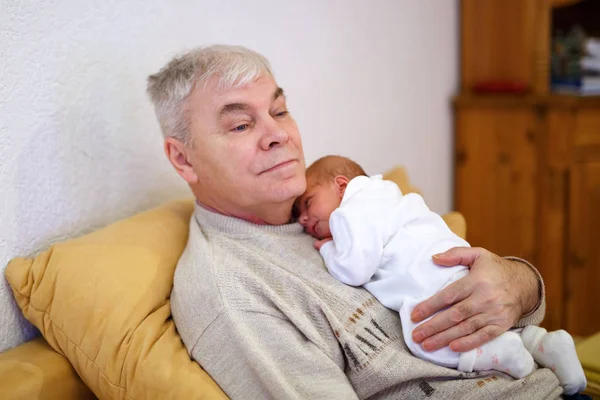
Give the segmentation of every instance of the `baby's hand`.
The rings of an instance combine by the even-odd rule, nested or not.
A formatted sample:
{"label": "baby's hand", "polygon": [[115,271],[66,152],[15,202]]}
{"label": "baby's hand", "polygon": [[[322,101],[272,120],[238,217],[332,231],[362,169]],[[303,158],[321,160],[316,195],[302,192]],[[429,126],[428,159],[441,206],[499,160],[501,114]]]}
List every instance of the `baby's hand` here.
{"label": "baby's hand", "polygon": [[318,250],[326,243],[332,240],[332,238],[330,237],[328,238],[323,239],[319,240],[316,240],[314,243],[314,247]]}

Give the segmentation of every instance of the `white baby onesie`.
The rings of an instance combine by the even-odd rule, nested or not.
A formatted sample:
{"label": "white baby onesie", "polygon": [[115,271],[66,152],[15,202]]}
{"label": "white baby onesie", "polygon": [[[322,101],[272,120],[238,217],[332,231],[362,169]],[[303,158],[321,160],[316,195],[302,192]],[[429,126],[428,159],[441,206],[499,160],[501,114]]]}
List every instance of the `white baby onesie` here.
{"label": "white baby onesie", "polygon": [[[465,353],[457,353],[447,347],[429,353],[412,340],[412,332],[417,325],[411,321],[410,314],[416,305],[438,292],[448,285],[468,274],[468,268],[461,266],[448,268],[435,265],[431,256],[457,246],[470,245],[451,231],[440,216],[430,211],[419,194],[403,195],[395,183],[383,180],[381,176],[368,177],[361,176],[351,180],[346,189],[340,206],[331,214],[329,222],[333,240],[324,244],[319,250],[330,273],[341,282],[354,286],[364,286],[385,306],[399,312],[405,341],[411,352],[418,357],[436,364],[465,371],[497,369],[520,379],[533,371],[534,363],[532,355],[525,347],[519,333],[507,332],[483,346]],[[575,356],[574,364],[578,362],[572,341],[563,340],[564,346]],[[582,370],[572,387],[578,389],[585,380]],[[527,327],[537,334],[544,336],[546,330],[536,327]]]}
{"label": "white baby onesie", "polygon": [[369,177],[361,176],[351,180],[347,187],[340,205],[330,216],[330,228],[334,240],[323,245],[320,250],[330,273],[341,282],[354,286],[364,285],[383,305],[400,313],[405,342],[415,356],[453,369],[458,366],[459,355],[447,347],[428,353],[412,340],[412,332],[416,326],[410,319],[410,314],[416,305],[467,274],[468,268],[461,266],[447,268],[439,267],[433,263],[431,256],[457,246],[470,245],[451,231],[440,216],[430,211],[418,194],[403,195],[395,183],[383,180],[380,176]]}

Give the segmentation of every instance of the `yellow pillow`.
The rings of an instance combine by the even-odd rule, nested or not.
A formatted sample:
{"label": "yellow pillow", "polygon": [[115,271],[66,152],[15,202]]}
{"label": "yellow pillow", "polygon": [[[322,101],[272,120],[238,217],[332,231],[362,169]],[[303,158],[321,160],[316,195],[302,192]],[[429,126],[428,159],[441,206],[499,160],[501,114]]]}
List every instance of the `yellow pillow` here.
{"label": "yellow pillow", "polygon": [[177,333],[171,317],[169,299],[175,267],[187,241],[189,221],[193,208],[192,201],[179,201],[116,223],[94,233],[56,245],[33,259],[18,258],[10,262],[6,269],[6,275],[18,303],[24,314],[41,332],[44,337],[54,349],[68,358],[84,382],[100,399],[160,399],[169,398],[192,399],[220,399],[227,398],[210,377],[190,358]]}
{"label": "yellow pillow", "polygon": [[[405,168],[401,166],[397,166],[384,174],[382,178],[395,182],[399,187],[403,194],[414,193],[422,194],[419,189],[412,185]],[[442,216],[445,222],[452,231],[461,238],[466,239],[466,221],[463,215],[458,212],[450,212]]]}
{"label": "yellow pillow", "polygon": [[578,355],[585,373],[588,383],[588,385],[584,393],[590,394],[593,398],[599,398],[594,396],[600,396],[600,331],[593,336],[577,343],[576,347]]}

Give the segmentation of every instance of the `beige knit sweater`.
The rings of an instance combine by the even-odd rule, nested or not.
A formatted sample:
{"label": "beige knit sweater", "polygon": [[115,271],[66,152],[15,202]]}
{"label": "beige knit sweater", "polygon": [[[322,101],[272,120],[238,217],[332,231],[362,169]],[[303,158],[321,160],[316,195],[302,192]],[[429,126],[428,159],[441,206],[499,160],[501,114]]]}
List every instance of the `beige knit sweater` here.
{"label": "beige knit sweater", "polygon": [[[558,398],[562,391],[554,374],[546,369],[539,369],[523,380],[516,381],[501,372],[465,373],[435,365],[412,356],[403,342],[398,314],[384,307],[366,290],[344,285],[329,275],[317,250],[313,249],[313,239],[304,234],[300,225],[262,226],[214,213],[197,206],[191,222],[189,241],[176,270],[171,306],[177,327],[189,352],[232,399],[364,399],[551,399]],[[544,315],[541,306],[534,314],[521,321],[519,325],[539,323]]]}

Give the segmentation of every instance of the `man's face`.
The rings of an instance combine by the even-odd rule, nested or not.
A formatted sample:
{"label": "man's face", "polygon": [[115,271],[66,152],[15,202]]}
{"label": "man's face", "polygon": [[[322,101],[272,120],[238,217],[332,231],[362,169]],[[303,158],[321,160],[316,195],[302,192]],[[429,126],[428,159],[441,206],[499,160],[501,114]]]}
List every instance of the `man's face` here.
{"label": "man's face", "polygon": [[236,212],[251,212],[271,204],[285,202],[302,194],[306,188],[304,155],[300,136],[295,121],[288,112],[284,94],[271,76],[262,76],[251,84],[238,88],[218,90],[215,80],[210,80],[204,88],[197,88],[192,92],[188,103],[192,140],[190,155],[194,171],[198,177],[197,190],[208,203]]}

